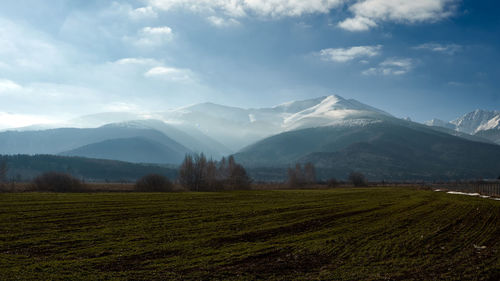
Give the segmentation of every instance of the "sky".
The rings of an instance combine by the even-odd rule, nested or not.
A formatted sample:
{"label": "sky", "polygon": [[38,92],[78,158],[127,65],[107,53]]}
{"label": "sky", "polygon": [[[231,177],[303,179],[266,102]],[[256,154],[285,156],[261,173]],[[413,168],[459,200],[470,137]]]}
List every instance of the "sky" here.
{"label": "sky", "polygon": [[436,118],[449,121],[475,109],[500,110],[500,18],[497,14],[500,4],[493,0],[229,0],[134,0],[116,1],[94,0],[3,0],[0,7],[0,128],[16,127],[39,123],[58,122],[78,116],[102,112],[158,112],[200,102],[210,102],[247,108],[267,107],[293,100],[299,100],[334,94],[360,101],[388,112],[398,117],[408,117],[420,122]]}

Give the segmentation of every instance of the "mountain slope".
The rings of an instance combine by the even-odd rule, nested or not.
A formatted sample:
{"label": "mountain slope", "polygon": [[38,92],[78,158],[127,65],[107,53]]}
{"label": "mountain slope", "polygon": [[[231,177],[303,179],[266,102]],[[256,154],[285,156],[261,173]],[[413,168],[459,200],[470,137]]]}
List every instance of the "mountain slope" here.
{"label": "mountain slope", "polygon": [[135,120],[118,123],[109,124],[107,127],[120,127],[124,128],[147,129],[156,130],[160,132],[194,152],[203,152],[207,157],[211,157],[217,159],[232,153],[231,150],[215,140],[205,135],[195,128],[191,128],[184,126],[169,124],[159,120],[149,119],[144,120]]}
{"label": "mountain slope", "polygon": [[348,172],[355,170],[363,172],[373,179],[429,179],[444,178],[448,179],[486,177],[497,177],[500,173],[500,146],[470,141],[432,130],[424,126],[415,123],[395,120],[381,120],[357,126],[335,126],[312,128],[283,133],[263,140],[243,150],[235,155],[236,160],[250,167],[261,166],[287,166],[297,162],[313,162],[318,168],[327,170],[330,176],[345,177]]}
{"label": "mountain slope", "polygon": [[90,158],[114,160],[124,161],[134,163],[146,163],[169,164],[178,164],[182,162],[184,155],[181,151],[173,149],[161,143],[144,138],[136,137],[131,138],[112,139],[83,146],[60,154],[64,156],[74,156]]}

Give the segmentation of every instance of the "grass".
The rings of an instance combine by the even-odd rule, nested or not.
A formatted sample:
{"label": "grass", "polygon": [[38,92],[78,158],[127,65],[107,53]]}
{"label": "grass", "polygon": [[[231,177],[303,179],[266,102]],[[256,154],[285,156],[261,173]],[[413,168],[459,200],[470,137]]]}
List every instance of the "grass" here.
{"label": "grass", "polygon": [[94,193],[72,194],[32,193],[0,194],[0,280],[100,280],[104,279],[129,280],[169,280],[204,279],[249,280],[257,279],[280,280],[500,280],[500,202],[478,198],[405,188],[366,188],[360,189],[225,192],[219,193]]}

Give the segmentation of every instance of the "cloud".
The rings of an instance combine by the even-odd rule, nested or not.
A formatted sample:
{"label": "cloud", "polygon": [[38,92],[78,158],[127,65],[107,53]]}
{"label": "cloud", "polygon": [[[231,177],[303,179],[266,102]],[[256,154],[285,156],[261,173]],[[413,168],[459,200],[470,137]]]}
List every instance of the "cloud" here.
{"label": "cloud", "polygon": [[372,20],[368,18],[360,17],[353,17],[355,18],[350,18],[343,21],[339,23],[339,27],[351,31],[364,31],[368,30],[373,27],[377,26],[377,24]]}
{"label": "cloud", "polygon": [[124,58],[116,61],[115,64],[122,65],[156,65],[161,63],[158,60],[149,58]]}
{"label": "cloud", "polygon": [[412,59],[406,58],[391,58],[385,60],[376,67],[369,68],[361,73],[364,75],[402,75],[407,73],[413,69],[413,65],[414,63]]}
{"label": "cloud", "polygon": [[328,13],[332,8],[337,7],[345,1],[343,0],[310,0],[306,1],[290,0],[149,0],[149,4],[156,8],[164,10],[180,9],[188,9],[195,12],[208,13],[212,13],[221,12],[232,17],[243,17],[252,14],[259,16],[270,17],[301,16],[306,14],[323,13]]}
{"label": "cloud", "polygon": [[17,114],[13,113],[4,112],[0,112],[0,129],[18,128],[34,124],[44,124],[55,123],[59,121],[55,119],[40,115]]}
{"label": "cloud", "polygon": [[172,30],[170,27],[166,26],[161,26],[163,27],[146,27],[142,29],[142,33],[150,35],[154,35],[167,36],[169,37],[172,36]]}
{"label": "cloud", "polygon": [[154,47],[162,45],[167,42],[172,41],[174,34],[171,28],[167,26],[161,26],[159,27],[146,27],[142,28],[139,32],[139,36],[134,38],[135,37],[124,37],[124,41],[130,41],[134,44],[138,46],[147,47]]}
{"label": "cloud", "polygon": [[435,52],[442,53],[450,55],[453,55],[458,52],[462,50],[462,46],[455,44],[448,44],[444,45],[435,43],[426,43],[415,47],[412,49],[421,50],[427,50]]}
{"label": "cloud", "polygon": [[364,31],[377,26],[381,22],[389,21],[401,23],[411,23],[436,22],[445,18],[452,16],[456,8],[456,4],[459,0],[362,0],[350,6],[349,10],[355,15],[337,24],[342,28],[351,31]]}
{"label": "cloud", "polygon": [[435,22],[453,15],[460,0],[332,0],[231,0],[147,0],[148,6],[158,10],[169,11],[181,9],[212,16],[211,23],[217,26],[224,26],[227,20],[221,14],[234,20],[245,17],[275,18],[292,17],[298,17],[311,14],[327,14],[333,9],[342,9],[345,3],[349,5],[349,11],[354,15],[338,23],[339,28],[351,31],[365,31],[375,27],[384,22],[410,23]]}
{"label": "cloud", "polygon": [[188,81],[192,80],[192,71],[188,69],[184,69],[171,67],[162,66],[158,66],[150,69],[144,74],[145,77],[152,78],[158,78],[167,80],[180,82],[184,81]]}
{"label": "cloud", "polygon": [[236,26],[240,25],[240,22],[233,18],[229,18],[227,19],[219,17],[213,16],[211,16],[206,19],[214,26],[219,27],[227,27]]}
{"label": "cloud", "polygon": [[358,58],[365,57],[371,57],[379,55],[382,48],[381,44],[376,46],[357,46],[349,48],[334,48],[324,49],[319,52],[319,56],[326,61],[341,62],[347,62]]}
{"label": "cloud", "polygon": [[22,89],[22,86],[10,80],[4,79],[0,79],[0,94],[20,90]]}
{"label": "cloud", "polygon": [[128,13],[131,18],[135,20],[138,20],[152,18],[157,18],[158,16],[157,12],[150,6],[145,6],[147,7],[142,7],[134,9],[130,9]]}

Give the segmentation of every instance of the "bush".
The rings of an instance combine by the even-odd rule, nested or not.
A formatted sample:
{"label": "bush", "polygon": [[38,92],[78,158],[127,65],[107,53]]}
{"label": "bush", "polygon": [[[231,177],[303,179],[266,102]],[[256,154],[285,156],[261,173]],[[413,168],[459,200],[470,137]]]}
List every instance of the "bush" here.
{"label": "bush", "polygon": [[84,184],[79,180],[67,174],[54,172],[47,172],[35,178],[32,183],[34,190],[38,191],[55,192],[79,192],[84,191]]}
{"label": "bush", "polygon": [[143,177],[137,181],[135,185],[135,189],[136,191],[145,192],[164,192],[173,191],[173,185],[169,179],[164,176],[157,174],[150,174]]}
{"label": "bush", "polygon": [[357,187],[362,186],[366,186],[366,181],[365,177],[362,173],[356,172],[351,172],[349,176],[349,180],[353,185]]}
{"label": "bush", "polygon": [[334,188],[338,186],[339,184],[339,183],[336,178],[332,178],[327,181],[327,186],[331,188]]}

